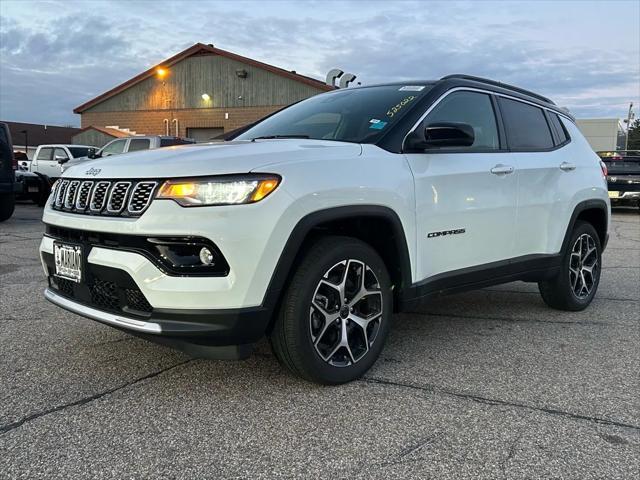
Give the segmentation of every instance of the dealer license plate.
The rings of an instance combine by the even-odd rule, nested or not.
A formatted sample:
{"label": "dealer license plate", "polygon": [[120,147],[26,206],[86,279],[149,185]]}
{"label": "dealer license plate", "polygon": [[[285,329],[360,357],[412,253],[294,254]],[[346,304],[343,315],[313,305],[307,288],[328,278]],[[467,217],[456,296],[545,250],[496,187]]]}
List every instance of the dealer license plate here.
{"label": "dealer license plate", "polygon": [[82,247],[79,245],[73,245],[58,243],[54,242],[55,275],[59,277],[71,280],[78,283],[82,280]]}
{"label": "dealer license plate", "polygon": [[609,191],[608,194],[610,198],[619,198],[620,194],[620,192],[618,191]]}

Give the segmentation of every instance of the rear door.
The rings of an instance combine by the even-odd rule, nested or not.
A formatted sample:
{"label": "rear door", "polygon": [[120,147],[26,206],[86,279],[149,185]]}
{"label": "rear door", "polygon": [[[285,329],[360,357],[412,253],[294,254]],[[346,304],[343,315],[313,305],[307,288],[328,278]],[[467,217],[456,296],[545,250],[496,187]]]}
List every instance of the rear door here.
{"label": "rear door", "polygon": [[475,138],[474,144],[467,148],[427,150],[423,153],[405,153],[415,180],[418,263],[417,278],[424,279],[442,273],[509,259],[512,255],[516,214],[517,175],[508,153],[501,149],[499,129],[493,100],[489,94],[472,91],[455,91],[448,94],[435,105],[418,128],[423,128],[429,124],[441,122],[461,122],[473,126]]}
{"label": "rear door", "polygon": [[518,206],[514,252],[515,257],[537,254],[547,254],[558,253],[571,214],[573,194],[580,189],[577,185],[578,175],[569,145],[571,140],[558,115],[535,105],[510,98],[500,97],[499,102],[507,136],[507,142],[519,174]]}

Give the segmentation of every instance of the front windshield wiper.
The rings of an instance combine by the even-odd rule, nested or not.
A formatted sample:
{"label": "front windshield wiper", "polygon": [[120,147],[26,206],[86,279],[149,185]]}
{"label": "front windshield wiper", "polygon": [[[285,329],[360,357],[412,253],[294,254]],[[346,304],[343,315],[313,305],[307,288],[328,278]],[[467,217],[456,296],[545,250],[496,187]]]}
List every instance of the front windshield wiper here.
{"label": "front windshield wiper", "polygon": [[252,143],[256,140],[269,139],[293,139],[298,138],[307,139],[310,137],[307,135],[290,134],[288,135],[269,135],[256,137],[251,139]]}

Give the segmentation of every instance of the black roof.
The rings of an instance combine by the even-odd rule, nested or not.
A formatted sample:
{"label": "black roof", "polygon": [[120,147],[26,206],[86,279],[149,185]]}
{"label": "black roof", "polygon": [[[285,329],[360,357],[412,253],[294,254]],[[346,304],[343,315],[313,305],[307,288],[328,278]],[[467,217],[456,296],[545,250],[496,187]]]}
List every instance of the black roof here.
{"label": "black roof", "polygon": [[[465,86],[485,89],[505,94],[540,105],[558,112],[574,120],[572,115],[566,110],[558,106],[549,98],[531,91],[505,83],[481,77],[464,74],[452,74],[443,77],[437,80],[413,80],[395,81],[371,86],[396,85],[423,85],[433,87],[437,85],[446,85],[450,88],[461,86]],[[365,88],[368,86],[361,86],[349,88]]]}

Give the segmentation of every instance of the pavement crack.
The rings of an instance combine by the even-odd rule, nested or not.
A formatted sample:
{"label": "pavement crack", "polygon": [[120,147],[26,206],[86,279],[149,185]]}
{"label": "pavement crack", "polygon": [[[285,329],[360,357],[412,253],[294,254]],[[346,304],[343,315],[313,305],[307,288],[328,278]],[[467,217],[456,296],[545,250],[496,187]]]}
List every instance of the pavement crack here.
{"label": "pavement crack", "polygon": [[412,455],[418,452],[427,446],[431,445],[435,441],[437,437],[428,437],[421,440],[417,443],[406,448],[400,452],[397,456],[397,460],[403,459],[408,456]]}
{"label": "pavement crack", "polygon": [[509,461],[514,457],[515,453],[516,447],[522,438],[527,428],[526,422],[525,424],[520,430],[514,439],[510,444],[508,449],[507,456],[501,461],[500,466],[501,469],[505,478],[509,478],[506,474],[506,466]]}
{"label": "pavement crack", "polygon": [[38,419],[44,416],[77,406],[82,406],[118,391],[155,377],[181,366],[196,360],[192,358],[151,373],[121,385],[65,404],[59,405],[43,411],[32,414],[14,422],[0,426],[0,435],[3,435],[25,424]]}
{"label": "pavement crack", "polygon": [[364,377],[360,380],[368,383],[385,385],[422,391],[429,393],[437,393],[448,396],[472,401],[483,404],[495,406],[496,405],[522,409],[578,420],[590,421],[600,424],[632,429],[640,431],[640,426],[594,416],[580,414],[556,409],[549,407],[539,407],[537,406],[497,399],[492,399],[473,394],[469,394],[453,391],[432,385],[418,385],[393,381],[374,377]]}

